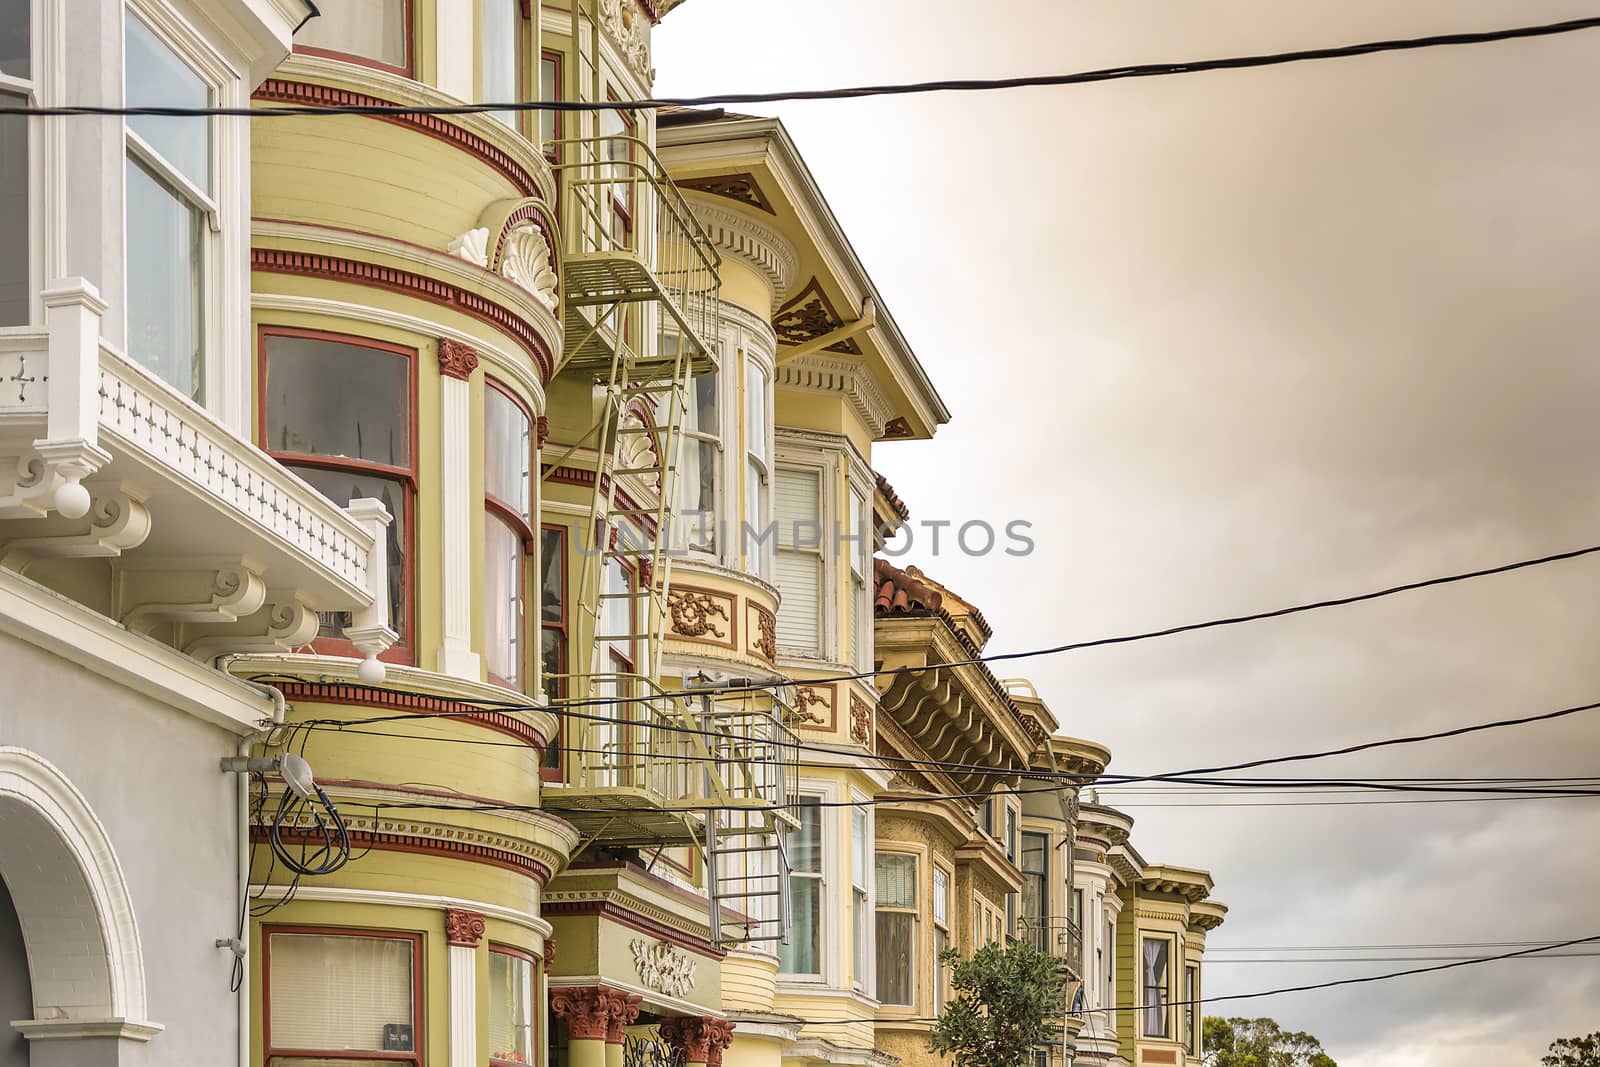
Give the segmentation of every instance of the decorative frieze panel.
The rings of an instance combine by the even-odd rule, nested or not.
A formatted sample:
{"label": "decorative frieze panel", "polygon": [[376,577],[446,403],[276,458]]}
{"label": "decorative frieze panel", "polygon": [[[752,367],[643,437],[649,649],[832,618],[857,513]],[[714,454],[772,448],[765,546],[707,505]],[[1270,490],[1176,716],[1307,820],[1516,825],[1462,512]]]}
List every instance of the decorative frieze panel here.
{"label": "decorative frieze panel", "polygon": [[801,729],[831,732],[836,729],[836,687],[831,684],[801,684],[796,687],[791,725]]}
{"label": "decorative frieze panel", "polygon": [[774,383],[778,388],[843,396],[875,437],[892,437],[893,408],[881,388],[861,361],[839,356],[814,355],[780,362],[775,369]]}
{"label": "decorative frieze panel", "polygon": [[693,988],[698,962],[686,953],[663,941],[651,941],[641,938],[630,940],[630,949],[634,957],[637,974],[645,987],[674,997],[683,997]]}
{"label": "decorative frieze panel", "polygon": [[[781,343],[789,345],[798,345],[841,328],[845,323],[823,291],[818,279],[813,277],[801,291],[787,302],[774,316],[773,327]],[[825,351],[861,356],[863,352],[855,338],[847,338],[828,347]]]}
{"label": "decorative frieze panel", "polygon": [[872,725],[872,705],[852,689],[850,696],[850,728],[849,732],[851,740],[865,747],[871,748],[873,734]]}
{"label": "decorative frieze panel", "polygon": [[747,632],[751,634],[750,650],[771,662],[775,663],[777,656],[776,627],[776,617],[773,612],[755,603],[747,603],[748,621]]}
{"label": "decorative frieze panel", "polygon": [[644,9],[634,0],[600,0],[600,22],[632,70],[648,85],[653,81],[650,50],[650,19]]}
{"label": "decorative frieze panel", "polygon": [[669,589],[668,600],[671,633],[676,637],[687,640],[720,645],[731,649],[737,647],[733,624],[735,601],[734,596],[713,590],[676,584]]}

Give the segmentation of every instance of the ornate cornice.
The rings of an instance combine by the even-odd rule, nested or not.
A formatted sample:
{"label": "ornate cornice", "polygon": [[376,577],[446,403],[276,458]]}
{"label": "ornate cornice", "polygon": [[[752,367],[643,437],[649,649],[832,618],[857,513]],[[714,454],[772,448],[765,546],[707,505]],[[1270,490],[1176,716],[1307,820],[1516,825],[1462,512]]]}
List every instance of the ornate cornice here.
{"label": "ornate cornice", "polygon": [[[549,881],[554,867],[565,859],[526,839],[458,826],[378,818],[351,813],[344,816],[353,849],[433,855],[496,867],[520,873],[542,886]],[[287,826],[277,832],[281,841],[293,844],[323,844],[325,839],[322,830],[308,824]],[[265,842],[267,831],[265,826],[252,826],[251,842]]]}
{"label": "ornate cornice", "polygon": [[795,246],[774,227],[742,210],[713,202],[707,193],[688,197],[694,214],[707,234],[720,251],[744,262],[764,276],[773,287],[775,305],[785,299],[797,276],[800,258]]}
{"label": "ornate cornice", "polygon": [[284,680],[274,682],[288,700],[404,711],[421,716],[447,716],[450,721],[479,726],[511,736],[542,752],[547,746],[547,740],[542,733],[523,720],[505,712],[482,709],[473,704],[432,695],[389,690],[377,690],[363,685],[334,682],[307,682]]}
{"label": "ornate cornice", "polygon": [[846,398],[875,437],[882,437],[893,412],[893,408],[877,382],[859,360],[822,354],[782,362],[776,367],[774,379],[776,387],[799,391],[840,395]]}
{"label": "ornate cornice", "polygon": [[697,931],[682,917],[668,910],[645,903],[621,891],[575,891],[547,890],[541,897],[541,914],[545,916],[565,916],[605,918],[663,941],[713,959],[722,959],[728,952],[705,938],[703,924]]}

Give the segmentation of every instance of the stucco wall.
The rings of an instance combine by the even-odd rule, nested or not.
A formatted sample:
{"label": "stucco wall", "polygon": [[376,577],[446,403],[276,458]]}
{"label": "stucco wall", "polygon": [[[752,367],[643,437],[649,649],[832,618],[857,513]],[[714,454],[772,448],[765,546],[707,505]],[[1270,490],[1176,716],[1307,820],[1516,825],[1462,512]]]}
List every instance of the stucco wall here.
{"label": "stucco wall", "polygon": [[[0,1021],[31,1017],[31,999],[25,952],[20,929],[5,882],[0,881]],[[6,1027],[0,1027],[0,1067],[27,1067],[28,1061],[25,1038]]]}
{"label": "stucco wall", "polygon": [[[233,1062],[236,1055],[236,1000],[229,990],[230,955],[214,946],[215,938],[232,936],[237,925],[234,778],[221,772],[217,760],[234,752],[235,737],[11,637],[0,635],[0,677],[19,681],[0,692],[0,744],[26,748],[54,765],[84,796],[106,830],[126,878],[143,953],[149,1019],[166,1027],[144,1052],[150,1062],[217,1065]],[[32,1017],[31,1003],[23,1012],[0,1016],[5,1020]],[[0,959],[6,958],[4,924],[0,921]]]}

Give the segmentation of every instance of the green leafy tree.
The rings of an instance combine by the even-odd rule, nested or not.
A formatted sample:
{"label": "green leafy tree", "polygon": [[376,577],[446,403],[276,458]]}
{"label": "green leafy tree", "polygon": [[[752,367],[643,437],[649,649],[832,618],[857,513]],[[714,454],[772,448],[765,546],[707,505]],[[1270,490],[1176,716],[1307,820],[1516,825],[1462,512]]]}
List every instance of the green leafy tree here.
{"label": "green leafy tree", "polygon": [[953,996],[926,1040],[931,1052],[951,1055],[957,1067],[1015,1067],[1026,1062],[1034,1049],[1054,1036],[1051,1019],[1063,1010],[1064,983],[1057,960],[1022,941],[1005,948],[993,943],[978,949],[970,959],[963,959],[955,949],[947,949],[940,957],[941,964],[952,968],[950,983]]}
{"label": "green leafy tree", "polygon": [[1558,1039],[1549,1046],[1548,1054],[1542,1058],[1541,1063],[1546,1067],[1600,1067],[1600,1030],[1585,1036]]}
{"label": "green leafy tree", "polygon": [[1206,1067],[1337,1067],[1336,1063],[1323,1049],[1319,1040],[1310,1034],[1283,1030],[1277,1022],[1269,1018],[1256,1019],[1207,1017],[1203,1023],[1204,1054],[1203,1061]]}

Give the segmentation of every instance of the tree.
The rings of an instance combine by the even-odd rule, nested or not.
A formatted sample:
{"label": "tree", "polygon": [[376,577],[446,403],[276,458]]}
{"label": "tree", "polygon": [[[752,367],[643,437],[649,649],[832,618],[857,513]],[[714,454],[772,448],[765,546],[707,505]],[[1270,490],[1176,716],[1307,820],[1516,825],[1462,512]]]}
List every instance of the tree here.
{"label": "tree", "polygon": [[1546,1067],[1600,1067],[1600,1030],[1585,1036],[1558,1039],[1549,1046],[1548,1054],[1542,1058],[1541,1063]]}
{"label": "tree", "polygon": [[1050,1019],[1063,1011],[1064,983],[1057,960],[1023,941],[1004,948],[994,942],[978,949],[970,959],[963,960],[955,949],[946,949],[939,962],[952,968],[950,983],[953,996],[926,1040],[930,1051],[952,1055],[957,1067],[1014,1067],[1028,1061],[1033,1049],[1055,1036]]}
{"label": "tree", "polygon": [[1308,1033],[1285,1031],[1271,1018],[1256,1019],[1207,1017],[1203,1021],[1204,1059],[1205,1067],[1337,1067],[1336,1063],[1323,1049],[1318,1039]]}

